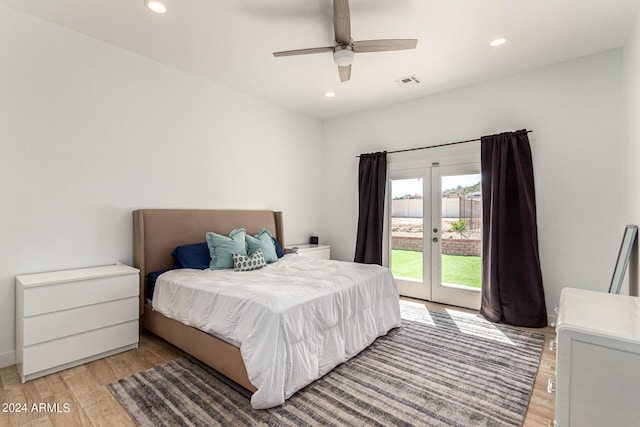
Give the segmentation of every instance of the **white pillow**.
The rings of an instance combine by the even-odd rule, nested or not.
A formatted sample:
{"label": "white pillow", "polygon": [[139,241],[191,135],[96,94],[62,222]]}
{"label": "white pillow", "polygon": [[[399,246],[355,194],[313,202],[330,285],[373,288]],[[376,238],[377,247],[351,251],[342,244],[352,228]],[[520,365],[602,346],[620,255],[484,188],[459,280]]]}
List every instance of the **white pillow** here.
{"label": "white pillow", "polygon": [[232,254],[234,271],[249,271],[259,269],[266,265],[265,259],[261,249],[258,249],[249,256],[241,254]]}

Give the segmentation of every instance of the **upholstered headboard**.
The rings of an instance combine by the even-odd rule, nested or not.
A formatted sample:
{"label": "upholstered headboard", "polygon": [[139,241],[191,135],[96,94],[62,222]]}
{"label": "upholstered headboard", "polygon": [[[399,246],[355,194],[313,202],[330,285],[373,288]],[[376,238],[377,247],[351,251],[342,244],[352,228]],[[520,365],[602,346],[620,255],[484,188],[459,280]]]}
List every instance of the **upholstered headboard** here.
{"label": "upholstered headboard", "polygon": [[284,247],[283,212],[263,210],[202,210],[180,209],[142,209],[133,212],[134,241],[134,266],[140,270],[140,314],[144,313],[144,303],[146,291],[148,273],[173,267],[173,259],[170,254],[177,246],[185,244],[206,242],[205,234],[209,231],[224,235],[228,235],[231,230],[238,228],[245,228],[248,234],[258,234],[263,227],[269,229],[282,247]]}

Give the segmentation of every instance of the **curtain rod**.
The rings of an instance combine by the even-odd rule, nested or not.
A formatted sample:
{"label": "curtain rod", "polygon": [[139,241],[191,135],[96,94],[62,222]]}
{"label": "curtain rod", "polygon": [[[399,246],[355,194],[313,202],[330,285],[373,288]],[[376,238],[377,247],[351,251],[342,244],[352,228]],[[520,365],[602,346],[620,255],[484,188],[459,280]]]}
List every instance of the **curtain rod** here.
{"label": "curtain rod", "polygon": [[[460,141],[441,144],[437,145],[420,147],[392,151],[388,151],[387,154],[406,152],[421,150],[441,147],[460,144],[472,142],[481,141],[481,138],[475,138],[477,139],[472,139]],[[532,130],[527,130],[527,134],[533,132]],[[360,158],[359,154],[356,158]]]}

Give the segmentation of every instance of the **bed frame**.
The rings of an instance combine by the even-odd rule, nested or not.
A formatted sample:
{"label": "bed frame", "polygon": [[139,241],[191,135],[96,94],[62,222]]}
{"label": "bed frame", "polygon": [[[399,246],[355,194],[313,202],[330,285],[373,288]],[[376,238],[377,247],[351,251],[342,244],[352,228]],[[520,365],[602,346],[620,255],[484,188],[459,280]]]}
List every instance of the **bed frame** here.
{"label": "bed frame", "polygon": [[173,268],[173,259],[170,254],[179,245],[204,242],[207,230],[227,236],[231,230],[238,228],[246,228],[248,234],[258,234],[263,227],[270,230],[284,249],[283,212],[263,210],[201,210],[179,209],[144,209],[133,211],[134,245],[134,266],[140,270],[140,322],[141,326],[166,340],[252,392],[257,391],[249,380],[245,366],[238,348],[197,329],[171,319],[155,311],[145,303],[148,273],[160,270]]}

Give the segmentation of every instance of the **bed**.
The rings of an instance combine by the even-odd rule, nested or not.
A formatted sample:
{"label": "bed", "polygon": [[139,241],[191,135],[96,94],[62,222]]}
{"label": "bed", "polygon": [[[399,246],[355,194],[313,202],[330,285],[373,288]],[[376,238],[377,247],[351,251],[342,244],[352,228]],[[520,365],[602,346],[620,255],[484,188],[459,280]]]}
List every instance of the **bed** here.
{"label": "bed", "polygon": [[[267,227],[278,242],[285,247],[282,212],[239,210],[181,210],[147,209],[133,211],[134,231],[134,265],[140,269],[140,318],[142,327],[161,337],[202,361],[232,380],[253,392],[251,404],[256,408],[266,408],[278,405],[298,390],[365,348],[379,336],[400,325],[398,290],[389,271],[383,267],[306,258],[291,254],[257,272],[176,270],[163,274],[158,281],[153,309],[146,300],[147,277],[150,272],[173,268],[171,253],[177,246],[204,241],[204,234],[209,231],[224,235],[237,228],[245,228],[248,234],[255,234]],[[192,300],[187,314],[174,310],[174,300],[185,295]],[[214,308],[193,309],[192,301],[201,302],[208,299],[224,303]],[[210,312],[229,320],[215,322],[202,314]],[[225,331],[216,330],[218,324],[224,324]],[[222,297],[217,292],[227,292]],[[318,322],[324,326],[316,328]]]}

